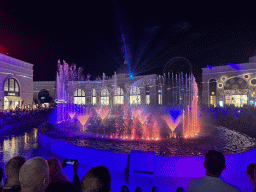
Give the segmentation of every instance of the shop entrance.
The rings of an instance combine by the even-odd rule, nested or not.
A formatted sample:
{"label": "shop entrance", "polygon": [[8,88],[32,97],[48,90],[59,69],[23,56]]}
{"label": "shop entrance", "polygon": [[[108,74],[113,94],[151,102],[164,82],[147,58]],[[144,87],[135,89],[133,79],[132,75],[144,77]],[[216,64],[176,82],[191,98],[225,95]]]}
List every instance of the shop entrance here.
{"label": "shop entrance", "polygon": [[226,95],[225,98],[225,104],[230,105],[230,104],[234,104],[237,107],[243,107],[243,105],[247,105],[247,99],[248,99],[247,95]]}

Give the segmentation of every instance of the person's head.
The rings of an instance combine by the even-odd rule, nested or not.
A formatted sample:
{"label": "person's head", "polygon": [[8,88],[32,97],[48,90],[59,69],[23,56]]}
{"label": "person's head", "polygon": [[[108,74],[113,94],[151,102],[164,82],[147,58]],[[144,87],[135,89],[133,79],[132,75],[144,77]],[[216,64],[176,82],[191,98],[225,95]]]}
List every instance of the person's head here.
{"label": "person's head", "polygon": [[254,171],[256,168],[256,163],[254,163],[247,166],[247,176],[249,181],[253,184],[255,183],[253,182],[254,176]]}
{"label": "person's head", "polygon": [[123,185],[121,189],[121,192],[129,192],[129,190],[127,186],[128,185]]}
{"label": "person's head", "polygon": [[37,192],[45,191],[49,183],[49,167],[47,162],[44,158],[40,157],[35,157],[26,162],[21,168],[20,170],[19,177],[21,187],[21,191],[39,191]]}
{"label": "person's head", "polygon": [[2,182],[3,176],[3,170],[0,166],[0,187]]}
{"label": "person's head", "polygon": [[80,191],[79,188],[78,188],[70,182],[58,182],[54,183],[50,183],[45,191],[46,192],[58,192],[56,191],[65,192],[78,192]]}
{"label": "person's head", "polygon": [[158,188],[155,186],[153,187],[152,188],[152,192],[158,192]]}
{"label": "person's head", "polygon": [[8,179],[8,183],[10,184],[10,182],[19,182],[19,172],[21,168],[26,161],[27,160],[23,157],[21,156],[18,156],[14,157],[8,161],[5,167],[6,174]]}
{"label": "person's head", "polygon": [[225,163],[225,159],[224,155],[220,152],[215,150],[209,150],[206,155],[205,158],[204,166],[210,175],[215,176],[219,176],[226,167]]}
{"label": "person's head", "polygon": [[104,166],[99,166],[93,168],[86,173],[81,182],[81,190],[84,192],[109,192],[111,189],[111,177],[108,168],[107,168]]}
{"label": "person's head", "polygon": [[142,188],[141,187],[137,187],[136,190],[136,192],[142,192]]}
{"label": "person's head", "polygon": [[178,187],[176,191],[177,192],[185,192],[184,188],[182,187]]}
{"label": "person's head", "polygon": [[62,168],[61,164],[59,160],[55,158],[51,158],[47,160],[49,168],[50,177],[49,180],[49,184],[53,182],[55,183],[56,182],[70,181],[69,179]]}

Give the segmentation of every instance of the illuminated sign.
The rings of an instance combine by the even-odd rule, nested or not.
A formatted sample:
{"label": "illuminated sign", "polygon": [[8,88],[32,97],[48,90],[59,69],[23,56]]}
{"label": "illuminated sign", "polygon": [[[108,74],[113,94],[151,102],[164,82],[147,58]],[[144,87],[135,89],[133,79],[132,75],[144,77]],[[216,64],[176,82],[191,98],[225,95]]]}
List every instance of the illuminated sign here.
{"label": "illuminated sign", "polygon": [[251,92],[251,97],[256,97],[256,92]]}

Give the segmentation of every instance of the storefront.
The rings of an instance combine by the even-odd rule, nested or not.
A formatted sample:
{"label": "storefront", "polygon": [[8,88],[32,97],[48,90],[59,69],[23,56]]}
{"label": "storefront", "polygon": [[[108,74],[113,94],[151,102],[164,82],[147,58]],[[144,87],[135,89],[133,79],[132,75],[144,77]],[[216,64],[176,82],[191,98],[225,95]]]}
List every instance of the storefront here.
{"label": "storefront", "polygon": [[202,86],[203,90],[202,91],[202,103],[204,104],[216,106],[234,105],[236,107],[242,107],[245,105],[255,105],[256,95],[256,56],[249,58],[249,63],[237,64],[228,64],[225,66],[219,66],[208,68],[203,68],[202,81],[203,79]]}
{"label": "storefront", "polygon": [[243,105],[247,105],[248,101],[247,97],[248,99],[248,96],[246,95],[226,95],[225,98],[225,104],[228,105],[232,104],[236,106],[237,107],[242,107]]}

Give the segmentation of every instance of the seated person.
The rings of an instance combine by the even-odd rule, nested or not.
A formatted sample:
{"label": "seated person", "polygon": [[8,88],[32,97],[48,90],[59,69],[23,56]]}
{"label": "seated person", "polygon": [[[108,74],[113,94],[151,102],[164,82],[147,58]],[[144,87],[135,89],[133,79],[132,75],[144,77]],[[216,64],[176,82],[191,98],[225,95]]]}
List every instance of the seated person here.
{"label": "seated person", "polygon": [[19,172],[21,168],[26,161],[27,160],[23,157],[21,156],[18,156],[14,157],[8,161],[5,167],[5,169],[7,177],[7,181],[3,187],[3,192],[6,191],[20,191],[21,187],[20,186],[19,176]]}
{"label": "seated person", "polygon": [[247,166],[247,175],[248,179],[253,186],[254,188],[253,192],[256,192],[256,163],[254,163]]}
{"label": "seated person", "polygon": [[108,168],[107,168],[104,166],[99,166],[91,169],[85,174],[81,182],[81,191],[84,192],[110,192],[111,190],[111,177]]}
{"label": "seated person", "polygon": [[49,183],[49,178],[50,176],[49,171],[49,167],[47,162],[44,158],[40,157],[35,157],[26,162],[21,168],[19,173],[19,177],[21,188],[21,192],[31,192],[35,191],[40,192],[44,192],[46,189]]}
{"label": "seated person", "polygon": [[123,185],[121,189],[121,192],[129,192],[129,190],[127,186],[128,185]]}
{"label": "seated person", "polygon": [[197,179],[192,180],[189,184],[188,187],[188,192],[201,192],[205,191],[210,192],[238,192],[241,190],[240,189],[225,182],[220,178],[222,171],[226,168],[224,155],[222,153],[215,150],[209,150],[206,155],[205,158],[204,166],[206,170],[206,174],[204,177]]}

